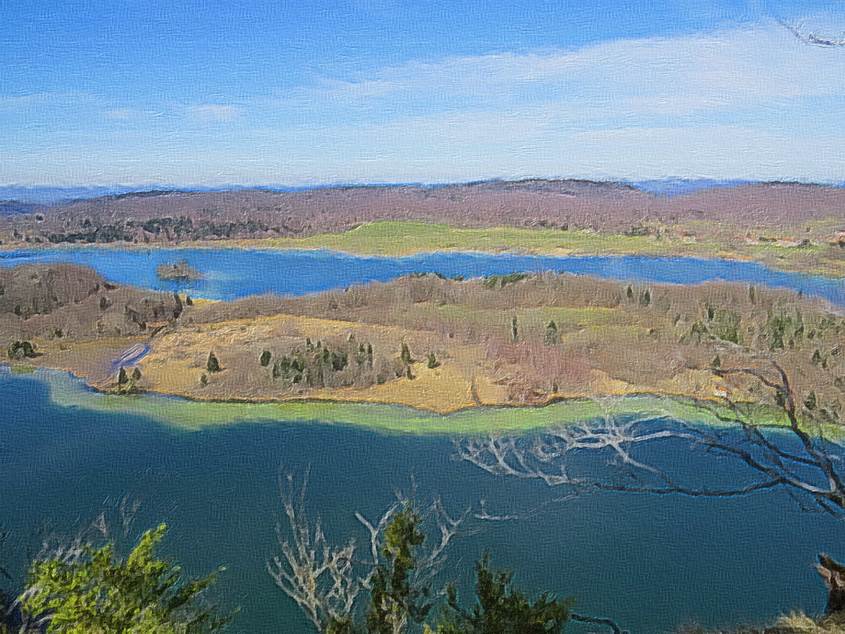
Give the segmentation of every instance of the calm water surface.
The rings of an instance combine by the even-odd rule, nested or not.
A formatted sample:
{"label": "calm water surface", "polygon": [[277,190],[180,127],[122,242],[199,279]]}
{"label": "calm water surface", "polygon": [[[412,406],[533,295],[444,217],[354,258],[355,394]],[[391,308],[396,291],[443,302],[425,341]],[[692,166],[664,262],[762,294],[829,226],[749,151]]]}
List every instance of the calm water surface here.
{"label": "calm water surface", "polygon": [[[307,624],[292,603],[273,586],[263,567],[275,548],[274,526],[279,518],[278,477],[281,469],[299,472],[311,465],[309,503],[322,516],[330,537],[339,541],[354,533],[363,539],[352,513],[357,509],[374,518],[391,502],[395,487],[408,487],[413,475],[420,500],[438,493],[454,514],[486,497],[491,512],[523,510],[561,494],[538,483],[498,479],[455,459],[451,439],[390,435],[325,424],[240,424],[198,432],[180,431],[144,418],[61,407],[50,401],[46,384],[35,378],[0,373],[0,524],[13,534],[4,556],[19,577],[28,548],[37,545],[37,531],[80,526],[128,494],[143,503],[135,524],[139,530],[165,520],[173,527],[164,548],[196,574],[226,564],[219,589],[227,604],[241,606],[233,632],[308,632]],[[467,573],[485,548],[493,551],[497,565],[514,568],[523,587],[576,597],[580,611],[611,615],[634,632],[663,632],[680,623],[695,621],[711,624],[761,620],[798,607],[817,612],[823,607],[824,591],[811,565],[820,550],[844,556],[843,529],[825,516],[800,512],[792,501],[777,493],[723,501],[611,494],[586,496],[555,505],[530,519],[493,523],[477,521],[471,525],[480,532],[456,541],[450,552],[450,565]],[[732,463],[701,462],[681,451],[668,459],[689,473],[704,469],[731,477]]]}
{"label": "calm water surface", "polygon": [[[36,546],[39,531],[79,526],[127,495],[143,502],[136,524],[141,529],[165,520],[172,526],[165,549],[197,575],[225,563],[219,590],[230,606],[241,605],[233,632],[309,632],[297,608],[273,586],[263,566],[275,550],[275,525],[279,518],[278,477],[281,469],[299,471],[311,466],[310,503],[337,542],[360,532],[352,513],[357,509],[374,518],[391,502],[395,488],[408,486],[413,476],[421,500],[439,493],[454,514],[484,498],[492,511],[508,512],[532,507],[560,494],[538,483],[498,479],[456,459],[450,438],[387,435],[326,424],[244,423],[196,432],[178,430],[142,417],[61,407],[50,400],[46,384],[36,378],[0,374],[0,526],[13,533],[3,557],[20,578],[29,549]],[[454,543],[449,560],[468,582],[472,562],[490,548],[498,565],[513,568],[522,586],[576,597],[579,611],[611,616],[634,632],[657,633],[694,621],[712,625],[766,619],[796,607],[816,612],[823,607],[824,591],[811,566],[819,550],[844,558],[843,529],[823,515],[803,513],[782,494],[770,493],[734,500],[709,500],[615,494],[591,495],[550,506],[546,512],[521,521],[473,524],[478,533]],[[355,257],[336,253],[223,249],[141,250],[82,249],[0,253],[0,265],[64,261],[90,265],[115,282],[224,299],[269,292],[299,294],[425,271],[466,277],[522,271],[564,271],[616,279],[689,284],[718,279],[790,289],[845,305],[845,281],[774,271],[758,264],[677,258],[615,257],[549,257],[449,253],[400,258]],[[186,286],[156,279],[156,265],[181,259],[204,274],[203,280]],[[734,465],[705,462],[678,451],[677,469],[731,476]]]}
{"label": "calm water surface", "polygon": [[[622,280],[691,284],[712,280],[723,280],[785,288],[824,298],[839,305],[845,305],[845,280],[777,271],[755,263],[723,260],[629,256],[608,256],[552,257],[473,253],[433,253],[401,258],[352,256],[331,251],[287,251],[228,249],[179,249],[125,250],[92,248],[88,249],[59,249],[0,253],[0,265],[8,266],[27,262],[71,262],[92,266],[107,278],[115,282],[165,290],[186,290],[211,299],[229,299],[263,293],[301,294],[374,281],[385,281],[414,272],[438,272],[447,276],[462,275],[466,277],[534,271],[558,271]],[[154,270],[159,264],[174,262],[183,259],[206,278],[190,284],[158,281]]]}

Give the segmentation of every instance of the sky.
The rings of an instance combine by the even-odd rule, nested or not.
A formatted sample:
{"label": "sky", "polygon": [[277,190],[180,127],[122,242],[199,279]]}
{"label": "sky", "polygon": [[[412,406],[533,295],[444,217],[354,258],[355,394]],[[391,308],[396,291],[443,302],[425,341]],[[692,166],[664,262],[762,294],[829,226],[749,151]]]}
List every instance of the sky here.
{"label": "sky", "polygon": [[798,27],[800,31],[839,38],[845,31],[845,3],[785,0],[689,0],[634,2],[627,0],[404,0],[84,0],[1,0],[0,5],[0,185],[298,185],[345,183],[466,181],[493,178],[560,177],[639,180],[667,178],[697,178],[842,182],[845,176],[845,47],[815,46],[796,38],[781,22]]}

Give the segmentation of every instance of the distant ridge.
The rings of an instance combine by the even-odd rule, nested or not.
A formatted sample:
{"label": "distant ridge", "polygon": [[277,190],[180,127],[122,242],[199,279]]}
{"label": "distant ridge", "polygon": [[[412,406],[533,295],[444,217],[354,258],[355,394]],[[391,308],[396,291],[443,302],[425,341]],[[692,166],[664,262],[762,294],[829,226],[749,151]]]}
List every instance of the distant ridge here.
{"label": "distant ridge", "polygon": [[[53,205],[105,197],[122,197],[136,195],[153,196],[176,192],[197,193],[251,191],[263,191],[288,193],[329,190],[396,188],[442,189],[460,186],[472,187],[533,186],[539,189],[553,188],[555,183],[589,183],[597,187],[604,186],[631,187],[647,193],[666,196],[676,196],[694,193],[703,190],[736,187],[741,185],[768,184],[764,181],[736,179],[703,179],[673,178],[636,181],[612,180],[527,178],[514,180],[492,179],[452,183],[388,182],[319,184],[294,186],[279,184],[203,186],[188,186],[157,184],[142,185],[82,186],[69,187],[0,185],[0,213],[18,213],[10,210],[13,202],[29,205]],[[796,181],[790,184],[803,184],[842,188],[845,183],[800,183]]]}

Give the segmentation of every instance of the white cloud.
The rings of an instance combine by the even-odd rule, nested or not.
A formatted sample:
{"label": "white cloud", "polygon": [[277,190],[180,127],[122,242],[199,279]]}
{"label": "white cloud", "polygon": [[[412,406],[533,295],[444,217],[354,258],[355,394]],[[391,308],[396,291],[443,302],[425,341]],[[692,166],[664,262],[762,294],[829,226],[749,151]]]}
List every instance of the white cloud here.
{"label": "white cloud", "polygon": [[368,77],[337,79],[326,78],[288,98],[287,105],[329,103],[334,107],[356,107],[380,101],[427,100],[433,103],[482,106],[493,103],[530,103],[542,99],[582,112],[597,108],[603,112],[620,114],[643,113],[670,114],[753,106],[766,100],[830,96],[845,96],[845,51],[832,51],[803,44],[775,21],[711,33],[669,38],[607,41],[578,49],[523,54],[507,53],[451,58],[425,62],[417,61],[385,68]]}
{"label": "white cloud", "polygon": [[[67,136],[67,151],[59,155],[54,133],[27,151],[0,137],[0,152],[16,159],[0,162],[0,182],[30,182],[47,172],[73,169],[100,182],[309,183],[339,181],[440,181],[523,176],[564,176],[643,179],[674,176],[845,181],[845,81],[845,50],[804,45],[777,22],[764,23],[715,32],[677,37],[610,41],[571,50],[496,54],[411,62],[358,77],[324,78],[278,99],[256,100],[247,104],[166,104],[155,126],[121,126],[120,137]],[[119,107],[106,115],[118,120],[129,113]],[[239,125],[207,125],[237,120]],[[137,113],[152,112],[139,105]]]}

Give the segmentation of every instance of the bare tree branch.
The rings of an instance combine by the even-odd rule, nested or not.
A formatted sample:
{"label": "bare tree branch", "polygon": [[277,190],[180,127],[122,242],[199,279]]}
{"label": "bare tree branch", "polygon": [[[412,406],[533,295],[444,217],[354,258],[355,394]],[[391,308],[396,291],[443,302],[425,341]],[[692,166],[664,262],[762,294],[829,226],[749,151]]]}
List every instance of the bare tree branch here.
{"label": "bare tree branch", "polygon": [[[413,501],[401,492],[396,492],[396,501],[390,504],[378,519],[372,521],[357,511],[353,514],[367,532],[368,555],[364,559],[357,558],[357,546],[354,539],[339,547],[331,545],[324,534],[320,520],[311,521],[306,510],[305,500],[308,478],[307,472],[300,483],[290,474],[279,483],[287,527],[280,525],[276,528],[281,552],[268,562],[267,569],[277,586],[298,604],[319,631],[324,631],[329,623],[350,618],[354,614],[357,601],[364,591],[370,590],[373,573],[383,560],[384,533],[395,515]],[[421,554],[414,570],[412,582],[416,585],[429,584],[441,571],[446,560],[446,551],[451,542],[461,531],[471,509],[465,510],[459,517],[453,517],[447,512],[440,498],[435,497],[429,506],[421,512],[421,522],[428,533],[435,535]]]}
{"label": "bare tree branch", "polygon": [[818,35],[812,32],[805,32],[800,24],[792,24],[778,18],[778,22],[800,41],[806,44],[829,48],[841,47],[845,47],[845,36],[835,37],[822,35]]}

